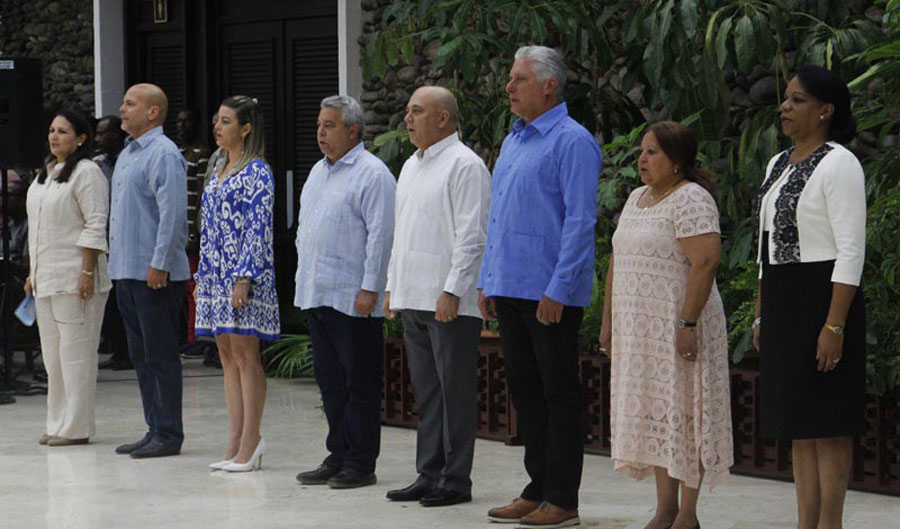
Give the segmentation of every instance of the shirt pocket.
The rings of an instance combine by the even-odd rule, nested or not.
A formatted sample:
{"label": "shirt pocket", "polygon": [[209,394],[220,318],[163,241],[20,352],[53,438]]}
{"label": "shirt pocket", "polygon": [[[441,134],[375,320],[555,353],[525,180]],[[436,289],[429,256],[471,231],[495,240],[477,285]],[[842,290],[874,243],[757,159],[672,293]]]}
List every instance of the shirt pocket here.
{"label": "shirt pocket", "polygon": [[409,287],[417,290],[434,289],[442,289],[447,273],[441,256],[433,253],[410,250],[404,256],[398,271],[399,280]]}
{"label": "shirt pocket", "polygon": [[[316,286],[324,290],[353,288],[358,289],[361,285],[361,274],[351,262],[342,258],[323,254],[320,254],[315,257],[314,266],[314,275]],[[362,263],[359,264],[361,269]]]}
{"label": "shirt pocket", "polygon": [[507,258],[510,265],[504,272],[513,277],[526,278],[544,278],[549,276],[552,271],[549,262],[545,257],[545,242],[543,237],[539,235],[524,234],[513,232],[504,232],[502,243],[502,254]]}

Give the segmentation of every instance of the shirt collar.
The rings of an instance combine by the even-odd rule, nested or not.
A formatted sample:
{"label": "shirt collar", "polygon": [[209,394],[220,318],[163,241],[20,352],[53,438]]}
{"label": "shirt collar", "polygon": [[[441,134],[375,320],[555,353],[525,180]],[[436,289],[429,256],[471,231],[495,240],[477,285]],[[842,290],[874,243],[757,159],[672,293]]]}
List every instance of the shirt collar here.
{"label": "shirt collar", "polygon": [[524,119],[520,119],[516,120],[513,126],[513,132],[518,134],[530,127],[543,136],[547,134],[558,122],[568,115],[567,105],[563,101],[542,114],[528,124],[525,123]]}
{"label": "shirt collar", "polygon": [[155,138],[163,134],[163,126],[158,126],[151,129],[136,139],[135,139],[130,136],[125,140],[125,147],[128,147],[132,143],[137,143],[138,146],[143,149]]}
{"label": "shirt collar", "polygon": [[418,149],[415,153],[419,160],[428,160],[437,156],[437,155],[448,147],[460,141],[459,138],[458,132],[454,131],[453,133],[425,149]]}
{"label": "shirt collar", "polygon": [[328,168],[333,168],[342,164],[353,165],[358,157],[360,156],[365,149],[364,142],[360,141],[357,145],[352,148],[333,164],[328,160],[327,156],[323,157]]}

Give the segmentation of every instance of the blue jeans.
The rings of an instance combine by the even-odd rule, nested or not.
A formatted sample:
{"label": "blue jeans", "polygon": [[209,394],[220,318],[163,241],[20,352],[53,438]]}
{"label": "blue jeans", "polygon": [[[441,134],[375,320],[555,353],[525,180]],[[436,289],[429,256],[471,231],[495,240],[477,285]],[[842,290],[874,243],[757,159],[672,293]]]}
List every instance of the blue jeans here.
{"label": "blue jeans", "polygon": [[155,289],[149,288],[144,280],[126,280],[115,280],[117,300],[126,331],[129,352],[137,375],[146,422],[153,437],[165,444],[181,446],[184,438],[182,420],[182,370],[178,344],[179,317],[186,281],[170,281],[166,287]]}
{"label": "blue jeans", "polygon": [[380,432],[384,353],[383,318],[352,317],[329,307],[319,307],[308,310],[308,322],[313,350],[315,374],[321,393],[329,429],[325,445],[330,453],[324,464],[337,469],[349,468],[365,474],[373,472],[380,449]]}

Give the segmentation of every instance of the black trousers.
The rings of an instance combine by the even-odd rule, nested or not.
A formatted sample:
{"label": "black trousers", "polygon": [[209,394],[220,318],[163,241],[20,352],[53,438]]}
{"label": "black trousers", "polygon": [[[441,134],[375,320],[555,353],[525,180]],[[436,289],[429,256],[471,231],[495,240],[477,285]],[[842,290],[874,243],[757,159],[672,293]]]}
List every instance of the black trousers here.
{"label": "black trousers", "polygon": [[183,299],[186,281],[169,281],[166,287],[155,289],[148,287],[145,280],[115,280],[118,304],[125,326],[129,352],[137,375],[145,417],[149,430],[157,439],[166,444],[181,446],[184,438],[182,415],[182,368],[177,339],[179,309]]}
{"label": "black trousers", "polygon": [[531,481],[520,494],[521,498],[534,501],[545,501],[566,509],[578,508],[578,492],[581,482],[585,433],[583,396],[578,368],[578,333],[583,316],[583,307],[564,307],[560,323],[545,326],[536,320],[537,301],[512,298],[495,297],[495,301],[504,355],[506,377],[513,403],[517,411],[519,428],[525,448],[524,463]]}
{"label": "black trousers", "polygon": [[329,430],[325,445],[330,453],[323,463],[335,469],[349,468],[364,473],[374,472],[380,449],[381,404],[383,385],[384,345],[383,334],[383,318],[352,317],[329,307],[318,307],[308,310],[308,323],[313,350],[315,376],[320,389]]}
{"label": "black trousers", "polygon": [[124,323],[119,309],[116,288],[114,284],[107,300],[101,333],[105,339],[106,351],[112,355],[111,359],[117,363],[122,364],[127,364],[130,360]]}

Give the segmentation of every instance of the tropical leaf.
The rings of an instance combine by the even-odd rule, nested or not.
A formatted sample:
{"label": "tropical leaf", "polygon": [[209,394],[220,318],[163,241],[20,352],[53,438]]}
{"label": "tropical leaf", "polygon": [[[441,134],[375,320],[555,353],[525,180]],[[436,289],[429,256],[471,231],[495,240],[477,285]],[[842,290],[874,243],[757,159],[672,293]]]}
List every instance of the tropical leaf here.
{"label": "tropical leaf", "polygon": [[743,15],[738,21],[735,27],[734,42],[737,61],[740,70],[744,72],[749,72],[752,68],[752,63],[754,55],[755,39],[753,24],[749,16]]}

